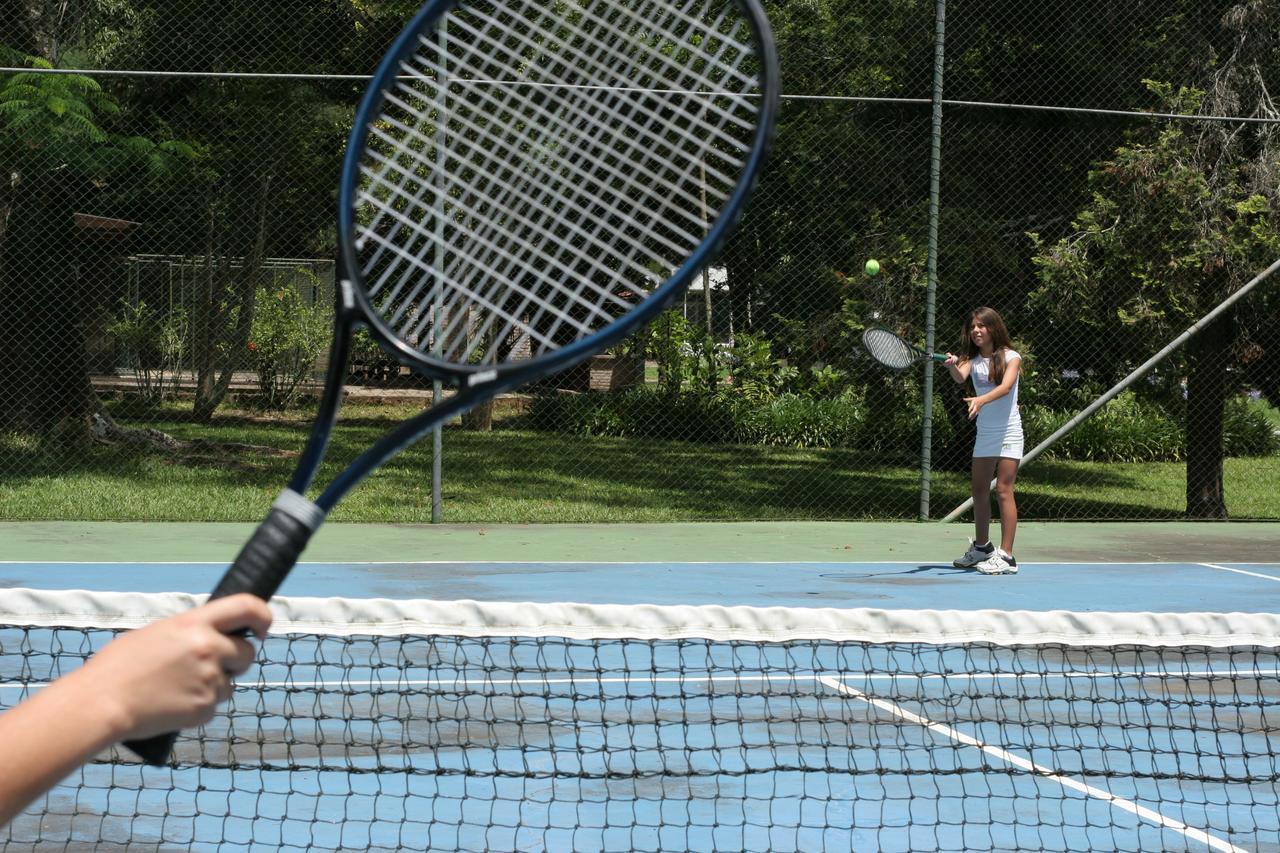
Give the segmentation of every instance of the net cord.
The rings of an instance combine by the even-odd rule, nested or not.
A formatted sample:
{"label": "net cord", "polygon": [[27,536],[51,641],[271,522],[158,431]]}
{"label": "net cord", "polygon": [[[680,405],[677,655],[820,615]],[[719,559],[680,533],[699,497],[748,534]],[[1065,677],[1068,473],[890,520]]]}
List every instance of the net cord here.
{"label": "net cord", "polygon": [[[1246,647],[1280,648],[1280,615],[1270,613],[1003,611],[902,610],[686,605],[504,602],[277,597],[271,603],[275,617],[271,633],[347,636],[435,635],[477,637],[548,637],[657,640],[698,639],[768,643],[809,640],[947,645],[974,643],[1008,646],[1051,644],[1085,647],[1113,646],[1242,648]],[[149,593],[14,588],[0,592],[0,621],[11,626],[133,628],[202,604],[207,596],[175,592]]]}

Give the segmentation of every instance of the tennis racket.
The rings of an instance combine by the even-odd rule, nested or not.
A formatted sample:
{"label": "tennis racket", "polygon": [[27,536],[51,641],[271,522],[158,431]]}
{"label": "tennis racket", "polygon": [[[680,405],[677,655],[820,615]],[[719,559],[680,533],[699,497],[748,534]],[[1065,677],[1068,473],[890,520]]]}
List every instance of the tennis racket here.
{"label": "tennis racket", "polygon": [[[357,111],[340,176],[338,220],[339,260],[335,336],[316,422],[290,482],[212,593],[216,598],[246,591],[270,599],[332,507],[357,483],[432,428],[501,392],[557,372],[621,340],[669,304],[714,257],[736,223],[765,158],[777,109],[780,73],[769,25],[757,0],[502,0],[498,2],[435,1],[421,8],[383,59]],[[402,365],[457,388],[452,396],[395,427],[350,464],[312,501],[306,497],[336,421],[352,334],[363,327]],[[126,744],[149,764],[167,763],[176,733]]]}
{"label": "tennis racket", "polygon": [[863,348],[881,365],[893,371],[902,371],[924,361],[945,362],[948,357],[945,353],[931,353],[914,346],[886,327],[874,325],[865,329],[862,335]]}

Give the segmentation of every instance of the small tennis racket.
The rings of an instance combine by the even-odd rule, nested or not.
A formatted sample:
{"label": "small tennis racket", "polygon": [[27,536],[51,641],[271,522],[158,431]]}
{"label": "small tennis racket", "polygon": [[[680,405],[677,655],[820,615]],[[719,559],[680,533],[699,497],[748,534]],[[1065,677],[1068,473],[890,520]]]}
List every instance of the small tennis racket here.
{"label": "small tennis racket", "polygon": [[[669,304],[714,257],[737,221],[764,161],[777,111],[780,74],[769,25],[757,0],[503,0],[496,2],[435,1],[421,8],[382,61],[357,111],[340,178],[338,221],[339,256],[336,331],[318,416],[292,479],[213,592],[214,598],[246,591],[270,599],[328,513],[349,490],[391,457],[439,424],[496,394],[564,369],[622,339]],[[402,365],[458,388],[450,398],[397,426],[358,457],[312,501],[306,498],[336,420],[352,336],[362,326]],[[127,743],[149,764],[167,763],[176,734]]]}
{"label": "small tennis racket", "polygon": [[865,328],[862,337],[863,346],[872,357],[883,366],[894,371],[902,371],[924,361],[931,360],[939,363],[945,362],[948,357],[945,353],[931,353],[914,346],[886,327],[876,325]]}

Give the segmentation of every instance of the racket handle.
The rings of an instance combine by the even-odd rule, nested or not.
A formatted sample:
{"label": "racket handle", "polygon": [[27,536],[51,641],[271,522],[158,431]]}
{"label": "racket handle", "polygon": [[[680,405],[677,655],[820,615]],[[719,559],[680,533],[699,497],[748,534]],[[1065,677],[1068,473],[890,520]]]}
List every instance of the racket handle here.
{"label": "racket handle", "polygon": [[266,600],[270,599],[299,558],[314,531],[315,526],[276,505],[243,547],[233,563],[212,592],[211,599],[247,592]]}
{"label": "racket handle", "polygon": [[171,732],[144,739],[124,741],[124,745],[133,752],[148,765],[156,767],[164,766],[169,763],[173,747],[177,736],[177,732]]}
{"label": "racket handle", "polygon": [[946,361],[948,357],[947,353],[933,353],[931,357],[934,361],[938,363],[942,363]]}
{"label": "racket handle", "polygon": [[[296,563],[323,515],[299,518],[303,513],[284,511],[279,500],[242,549],[211,595],[209,600],[245,592],[249,592],[265,600],[270,598]],[[125,745],[148,765],[163,766],[169,763],[178,732],[170,732],[144,739],[124,741]]]}

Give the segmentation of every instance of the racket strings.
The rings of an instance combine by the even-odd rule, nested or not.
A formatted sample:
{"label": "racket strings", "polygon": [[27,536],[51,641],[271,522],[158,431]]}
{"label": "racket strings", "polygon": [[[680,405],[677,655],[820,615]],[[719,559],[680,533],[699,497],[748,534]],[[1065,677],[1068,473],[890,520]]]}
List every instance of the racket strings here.
{"label": "racket strings", "polygon": [[[487,280],[494,283],[492,288],[499,289],[504,286],[506,267],[515,268],[532,254],[544,250],[540,244],[526,245],[517,255],[510,252],[508,246],[488,240],[487,233],[500,230],[499,225],[509,228],[514,220],[523,219],[520,209],[509,209],[507,221],[503,223],[494,219],[486,232],[471,228],[470,235],[473,243],[477,243],[487,250],[487,255],[482,256],[472,252],[468,259],[472,270],[459,270],[455,266],[443,270],[446,277],[456,280],[463,274],[468,274],[473,280]],[[551,234],[551,229],[538,223],[531,223],[526,218],[520,223],[528,233]],[[529,195],[535,190],[526,183],[523,187],[508,183],[508,195],[521,194]],[[485,294],[476,292],[476,301],[491,311],[496,307],[485,299]],[[464,231],[479,217],[471,216],[458,225]],[[502,268],[493,267],[492,263],[499,255],[504,263]],[[543,303],[541,307],[544,312],[549,309],[555,311],[557,307]],[[394,250],[398,248],[393,240],[387,240],[387,245]],[[403,308],[392,319],[393,324],[403,312]],[[438,289],[430,293],[433,298],[438,294]],[[556,176],[548,175],[546,180],[554,180]],[[562,219],[559,224],[563,227],[566,220]],[[494,203],[501,203],[504,199],[497,199]],[[414,304],[406,300],[403,305]],[[469,194],[471,189],[463,187]],[[585,257],[579,255],[578,262]],[[480,274],[484,275],[486,279],[480,279]],[[399,292],[392,294],[393,300]],[[558,262],[565,262],[562,256]],[[540,230],[529,231],[535,227]]]}
{"label": "racket strings", "polygon": [[896,335],[886,329],[872,328],[865,331],[863,335],[863,343],[874,359],[891,368],[904,368],[909,366],[915,361],[918,352]]}
{"label": "racket strings", "polygon": [[[611,215],[617,215],[616,209],[604,212],[602,216],[597,218],[598,222],[608,221],[603,217]],[[563,229],[563,228],[569,220],[565,217],[561,217],[555,224],[556,227]],[[540,314],[546,313],[549,309],[554,310],[553,306],[549,306],[545,305],[540,306]],[[567,319],[563,313],[559,313],[559,315],[556,319],[557,324]],[[606,292],[602,295],[607,298],[612,298],[616,301],[619,301],[609,293]],[[562,256],[556,259],[559,262],[563,264],[568,260]],[[552,229],[550,228],[543,228],[544,233],[550,233]],[[555,121],[560,119],[560,116],[550,118],[551,121]],[[574,208],[570,206],[564,209],[571,212]],[[597,305],[602,301],[598,297],[596,300]],[[537,317],[535,317],[534,325],[536,325]],[[610,317],[605,317],[606,321],[612,318]],[[590,104],[586,104],[585,107],[590,107]],[[588,283],[591,280],[587,279]],[[624,305],[623,307],[628,307]]]}
{"label": "racket strings", "polygon": [[523,341],[534,356],[593,334],[636,305],[697,247],[735,186],[748,154],[757,103],[750,30],[727,1],[674,9],[666,3],[601,4],[608,16],[595,17],[596,5],[509,3],[500,8],[479,4],[447,15],[440,32],[423,35],[416,54],[403,61],[399,82],[386,94],[383,115],[371,123],[359,200],[357,241],[368,294],[389,325],[410,345],[457,363],[490,362],[515,357]]}

